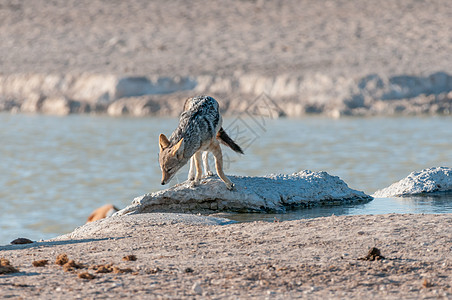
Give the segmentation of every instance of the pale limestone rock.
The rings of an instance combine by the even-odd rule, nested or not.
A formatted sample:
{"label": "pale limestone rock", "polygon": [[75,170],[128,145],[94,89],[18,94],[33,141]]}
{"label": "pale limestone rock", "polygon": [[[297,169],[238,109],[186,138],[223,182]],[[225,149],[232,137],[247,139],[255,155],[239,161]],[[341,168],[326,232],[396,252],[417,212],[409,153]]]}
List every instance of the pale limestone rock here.
{"label": "pale limestone rock", "polygon": [[150,95],[167,94],[187,90],[193,90],[196,85],[196,81],[187,77],[158,77],[150,78],[142,76],[140,77],[130,76],[118,79],[115,89],[115,99],[127,97],[133,97],[145,95]]}
{"label": "pale limestone rock", "polygon": [[206,92],[211,93],[227,93],[231,91],[232,89],[233,83],[231,78],[214,77],[211,83]]}
{"label": "pale limestone rock", "polygon": [[196,85],[194,89],[194,92],[197,93],[205,93],[205,91],[207,91],[209,86],[212,84],[213,77],[208,75],[201,75],[196,78]]}
{"label": "pale limestone rock", "polygon": [[111,102],[115,99],[116,90],[116,86],[119,79],[117,76],[109,74],[80,74],[82,75],[67,76],[67,84],[66,88],[62,89],[60,93],[72,99],[82,102],[87,102],[91,104],[95,104],[99,103],[103,104]]}
{"label": "pale limestone rock", "polygon": [[54,97],[50,97],[45,99],[42,104],[40,111],[41,113],[53,115],[61,115],[61,116],[70,114],[71,112],[71,106],[70,101],[63,96],[58,96]]}
{"label": "pale limestone rock", "polygon": [[30,95],[35,94],[39,95],[41,92],[41,88],[43,85],[45,75],[41,74],[16,74],[12,75],[4,75],[0,76],[0,94],[2,95],[11,96],[19,98],[29,98]]}
{"label": "pale limestone rock", "polygon": [[21,112],[30,113],[38,113],[40,110],[43,102],[45,98],[41,95],[31,93],[25,100],[22,104],[21,103],[20,110]]}
{"label": "pale limestone rock", "polygon": [[152,93],[152,85],[150,80],[146,77],[125,77],[120,79],[119,79],[116,85],[115,92],[115,98],[117,99],[125,97],[131,97],[144,95]]}
{"label": "pale limestone rock", "polygon": [[107,113],[111,116],[118,116],[125,115],[138,116],[136,117],[155,114],[161,109],[161,105],[146,95],[141,97],[122,98],[115,101],[108,106]]}
{"label": "pale limestone rock", "polygon": [[421,194],[439,192],[452,192],[452,168],[444,167],[432,167],[434,168],[425,169],[418,172],[413,172],[403,179],[385,188],[374,193],[372,196],[376,198],[381,198],[397,196],[404,196]]}
{"label": "pale limestone rock", "polygon": [[[311,113],[340,117],[346,115],[387,115],[452,114],[452,76],[440,71],[427,76],[401,75],[389,77],[383,74],[372,74],[362,77],[344,76],[332,77],[328,74],[314,73],[302,75],[286,74],[265,75],[254,73],[238,72],[232,75],[201,75],[197,77],[119,76],[108,74],[68,74],[64,75],[46,74],[24,74],[0,75],[0,107],[4,110],[11,109],[11,103],[17,103],[16,107],[23,106],[21,111],[33,113],[40,112],[41,99],[58,95],[79,103],[80,109],[71,108],[71,112],[107,112],[112,115],[132,114],[139,117],[149,112],[140,112],[139,103],[135,101],[125,104],[123,100],[109,108],[111,103],[120,99],[139,97],[146,95],[155,95],[155,101],[168,98],[164,95],[174,95],[183,98],[200,94],[218,94],[223,103],[224,114],[234,114],[246,111],[259,96],[266,95],[273,99],[283,111],[285,116],[296,117]],[[177,116],[180,112],[180,106],[174,110],[170,103],[172,111],[160,110],[155,114]],[[136,103],[138,107],[132,109],[132,103]],[[62,105],[57,100],[54,105]]]}
{"label": "pale limestone rock", "polygon": [[339,177],[330,175],[325,172],[302,171],[291,175],[270,175],[263,177],[228,176],[235,185],[232,191],[228,190],[223,182],[216,177],[204,178],[199,186],[193,187],[188,181],[167,189],[135,198],[131,205],[115,214],[120,215],[131,213],[166,212],[188,212],[193,213],[200,212],[205,213],[223,211],[246,212],[270,212],[274,211],[283,212],[288,208],[297,207],[306,207],[322,205],[339,205],[347,203],[369,202],[372,198],[362,192],[351,189]]}
{"label": "pale limestone rock", "polygon": [[156,76],[150,78],[152,83],[152,92],[149,94],[168,94],[176,92],[185,91],[193,91],[196,86],[196,78],[178,76],[170,77],[162,77]]}

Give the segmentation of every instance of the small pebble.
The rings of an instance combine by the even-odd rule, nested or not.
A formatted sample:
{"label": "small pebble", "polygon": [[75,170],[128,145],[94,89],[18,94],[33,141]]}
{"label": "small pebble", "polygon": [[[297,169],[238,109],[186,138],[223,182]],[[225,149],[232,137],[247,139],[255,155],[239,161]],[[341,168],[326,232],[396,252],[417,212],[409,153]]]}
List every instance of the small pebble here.
{"label": "small pebble", "polygon": [[124,259],[121,260],[128,261],[136,261],[137,259],[135,255],[128,255],[122,258]]}
{"label": "small pebble", "polygon": [[192,287],[192,291],[197,294],[200,295],[202,294],[202,289],[199,283],[195,283]]}
{"label": "small pebble", "polygon": [[11,244],[26,244],[35,243],[29,239],[25,238],[18,238],[16,239],[12,241],[11,240]]}
{"label": "small pebble", "polygon": [[37,260],[39,261],[33,261],[32,264],[34,267],[42,267],[47,265],[48,264],[48,260]]}
{"label": "small pebble", "polygon": [[91,280],[96,278],[95,276],[87,272],[82,272],[84,273],[80,273],[79,272],[78,277],[82,279],[86,279]]}

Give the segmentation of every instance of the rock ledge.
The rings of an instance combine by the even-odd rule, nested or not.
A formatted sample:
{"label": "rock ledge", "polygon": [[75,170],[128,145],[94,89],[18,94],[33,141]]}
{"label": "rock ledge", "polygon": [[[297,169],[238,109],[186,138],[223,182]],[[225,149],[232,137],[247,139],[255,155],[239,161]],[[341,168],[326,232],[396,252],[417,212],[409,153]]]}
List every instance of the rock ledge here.
{"label": "rock ledge", "polygon": [[223,211],[232,212],[283,212],[288,208],[317,206],[322,205],[341,205],[347,203],[369,202],[372,198],[364,193],[349,188],[346,183],[336,176],[332,176],[325,172],[314,172],[306,170],[290,175],[271,175],[259,177],[228,176],[236,186],[233,191],[227,190],[224,184],[216,177],[205,178],[199,186],[192,187],[188,181],[168,189],[141,196],[134,199],[131,205],[116,213],[115,216],[133,213],[165,212],[208,213]]}
{"label": "rock ledge", "polygon": [[419,195],[424,193],[445,192],[452,192],[452,168],[444,167],[434,167],[426,169],[417,172],[413,172],[403,179],[385,188],[374,193],[372,196],[376,198],[381,198],[397,196]]}

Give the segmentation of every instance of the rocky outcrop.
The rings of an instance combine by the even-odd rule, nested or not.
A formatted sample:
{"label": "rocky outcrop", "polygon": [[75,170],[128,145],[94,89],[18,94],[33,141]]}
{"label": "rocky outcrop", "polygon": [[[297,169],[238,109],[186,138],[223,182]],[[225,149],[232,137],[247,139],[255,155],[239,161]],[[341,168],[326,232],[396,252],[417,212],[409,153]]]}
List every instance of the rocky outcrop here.
{"label": "rocky outcrop", "polygon": [[404,196],[415,195],[439,192],[448,192],[452,193],[452,168],[442,167],[434,167],[417,172],[413,172],[403,179],[395,183],[388,187],[374,193],[372,196],[376,198],[381,198],[397,196]]}
{"label": "rocky outcrop", "polygon": [[[140,116],[160,113],[160,104],[153,105],[157,100],[149,98],[145,100],[135,98],[145,95],[165,95],[171,93],[193,89],[196,83],[189,78],[176,77],[172,78],[166,77],[158,77],[154,78],[131,76],[124,77],[111,75],[95,74],[75,74],[59,75],[33,74],[16,74],[18,75],[0,76],[0,108],[4,111],[65,115],[75,113],[107,113],[114,116],[128,114],[135,116]],[[180,112],[180,108],[176,111],[175,115]]]}
{"label": "rocky outcrop", "polygon": [[116,213],[115,215],[122,215],[132,213],[167,212],[208,213],[223,211],[234,212],[283,212],[288,209],[299,207],[309,207],[323,205],[341,205],[347,203],[369,202],[372,198],[362,192],[351,189],[339,177],[330,175],[325,172],[302,171],[291,175],[270,175],[263,177],[228,176],[235,185],[232,191],[228,190],[223,182],[216,177],[205,178],[199,186],[193,187],[188,181],[167,189],[135,198],[131,205]]}
{"label": "rocky outcrop", "polygon": [[123,98],[113,102],[108,106],[107,110],[107,114],[111,116],[120,116],[124,115],[137,116],[137,117],[141,116],[152,115],[156,114],[162,110],[162,105],[158,102],[147,96],[143,96],[141,97],[137,97]]}
{"label": "rocky outcrop", "polygon": [[285,74],[270,77],[257,74],[235,74],[231,76],[218,76],[206,75],[194,77],[171,77],[120,76],[96,74],[62,75],[27,74],[0,76],[0,109],[14,112],[43,113],[63,115],[73,113],[107,113],[112,116],[127,115],[137,116],[156,115],[167,115],[178,116],[184,100],[189,96],[200,94],[211,94],[219,97],[225,114],[236,114],[249,108],[263,94],[277,104],[281,116],[297,117],[308,114],[323,114],[335,117],[346,115],[387,115],[452,114],[452,76],[441,71],[427,76],[387,76],[372,74],[363,78],[335,77],[319,74],[292,76]]}

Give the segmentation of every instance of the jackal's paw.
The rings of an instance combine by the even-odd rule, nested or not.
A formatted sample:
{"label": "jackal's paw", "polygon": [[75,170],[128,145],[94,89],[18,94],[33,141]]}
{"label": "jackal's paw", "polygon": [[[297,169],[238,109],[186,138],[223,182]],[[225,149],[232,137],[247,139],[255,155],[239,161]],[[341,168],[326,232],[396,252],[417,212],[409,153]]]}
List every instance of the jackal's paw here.
{"label": "jackal's paw", "polygon": [[189,175],[188,177],[188,181],[193,181],[195,179],[195,175],[191,175],[193,176]]}
{"label": "jackal's paw", "polygon": [[212,171],[208,171],[206,175],[206,177],[210,177],[214,176],[214,173]]}
{"label": "jackal's paw", "polygon": [[199,185],[199,181],[193,180],[190,182],[190,187],[195,187]]}
{"label": "jackal's paw", "polygon": [[228,190],[233,190],[235,185],[231,182],[229,183],[225,183]]}

